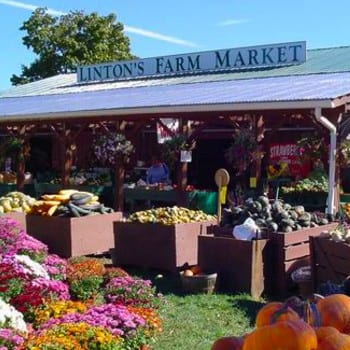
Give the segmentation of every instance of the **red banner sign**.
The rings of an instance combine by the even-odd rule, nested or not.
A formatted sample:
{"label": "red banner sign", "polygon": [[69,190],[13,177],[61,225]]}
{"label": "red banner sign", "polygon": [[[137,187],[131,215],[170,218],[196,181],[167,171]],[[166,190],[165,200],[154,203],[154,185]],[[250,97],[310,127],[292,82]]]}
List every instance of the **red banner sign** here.
{"label": "red banner sign", "polygon": [[296,177],[298,178],[307,176],[311,169],[311,165],[308,163],[301,163],[298,153],[298,147],[296,143],[281,143],[277,144],[271,144],[269,153],[270,163],[282,162],[288,164],[288,172],[292,177]]}

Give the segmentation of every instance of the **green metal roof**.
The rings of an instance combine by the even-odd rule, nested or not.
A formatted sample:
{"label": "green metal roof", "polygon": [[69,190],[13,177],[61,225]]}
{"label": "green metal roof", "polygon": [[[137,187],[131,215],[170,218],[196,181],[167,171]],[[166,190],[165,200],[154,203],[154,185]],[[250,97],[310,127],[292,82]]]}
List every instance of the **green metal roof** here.
{"label": "green metal roof", "polygon": [[141,79],[133,79],[121,81],[117,81],[99,82],[87,84],[77,82],[75,74],[63,74],[20,86],[17,86],[4,91],[0,92],[0,97],[12,97],[60,94],[87,92],[123,88],[129,88],[147,86],[170,85],[219,81],[243,79],[255,79],[282,76],[322,74],[341,72],[350,72],[350,46],[338,47],[307,50],[307,58],[305,63],[298,65],[283,67],[256,69],[245,71],[230,71],[223,73],[199,74]]}

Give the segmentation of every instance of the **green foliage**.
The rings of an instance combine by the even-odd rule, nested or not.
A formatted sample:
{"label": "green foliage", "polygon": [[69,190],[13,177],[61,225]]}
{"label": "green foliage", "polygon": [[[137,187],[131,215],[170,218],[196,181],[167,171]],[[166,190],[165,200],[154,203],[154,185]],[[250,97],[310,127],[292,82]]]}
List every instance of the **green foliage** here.
{"label": "green foliage", "polygon": [[73,11],[65,15],[58,17],[53,16],[48,13],[46,8],[38,8],[32,14],[28,20],[24,22],[20,29],[27,33],[23,38],[23,43],[28,49],[32,49],[37,56],[34,62],[27,66],[22,65],[22,72],[20,76],[12,75],[11,82],[15,85],[23,84],[56,75],[57,74],[74,72],[77,64],[88,64],[131,59],[135,57],[130,53],[129,38],[123,34],[123,24],[117,22],[115,14],[110,14],[106,16],[99,16],[97,13],[85,14],[81,11]]}
{"label": "green foliage", "polygon": [[98,295],[103,279],[102,277],[90,276],[91,277],[87,277],[80,279],[76,279],[70,282],[69,286],[70,292],[73,298],[77,300],[84,301],[85,301]]}

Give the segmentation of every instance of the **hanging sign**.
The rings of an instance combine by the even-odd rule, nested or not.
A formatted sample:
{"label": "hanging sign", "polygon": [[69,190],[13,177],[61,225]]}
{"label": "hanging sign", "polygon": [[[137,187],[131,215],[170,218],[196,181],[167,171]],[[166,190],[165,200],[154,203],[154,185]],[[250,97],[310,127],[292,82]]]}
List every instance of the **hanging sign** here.
{"label": "hanging sign", "polygon": [[[174,134],[178,134],[179,130],[179,121],[178,119],[170,118],[164,118],[160,119],[162,123],[157,123],[157,140],[159,144],[163,144],[166,141],[171,139],[172,135],[167,129],[171,130]],[[162,124],[163,124],[168,128],[165,128]]]}
{"label": "hanging sign", "polygon": [[181,150],[180,153],[180,161],[183,162],[192,162],[192,151]]}

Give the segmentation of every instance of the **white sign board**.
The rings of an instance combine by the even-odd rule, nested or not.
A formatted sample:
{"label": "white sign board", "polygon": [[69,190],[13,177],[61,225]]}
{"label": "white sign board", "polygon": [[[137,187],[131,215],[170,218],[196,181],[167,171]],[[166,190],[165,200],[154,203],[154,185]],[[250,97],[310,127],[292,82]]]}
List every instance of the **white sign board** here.
{"label": "white sign board", "polygon": [[77,78],[78,82],[83,82],[117,80],[121,80],[154,76],[165,76],[236,70],[244,70],[262,67],[274,67],[300,64],[306,62],[306,41],[296,42],[275,44],[217,50],[194,53],[165,56],[116,62],[82,66],[77,66]]}
{"label": "white sign board", "polygon": [[192,151],[181,150],[180,153],[180,162],[192,162]]}

